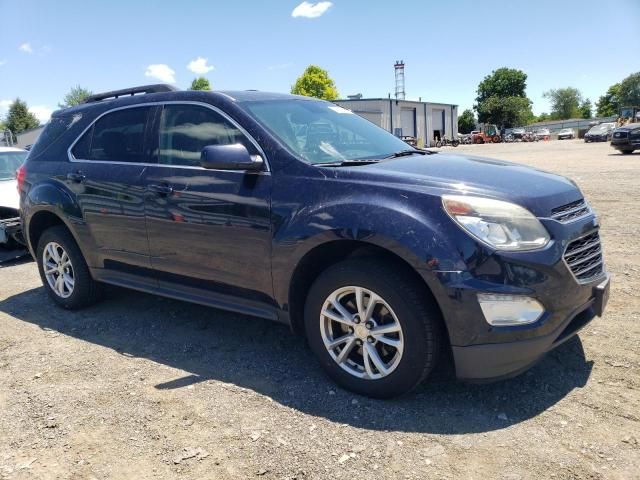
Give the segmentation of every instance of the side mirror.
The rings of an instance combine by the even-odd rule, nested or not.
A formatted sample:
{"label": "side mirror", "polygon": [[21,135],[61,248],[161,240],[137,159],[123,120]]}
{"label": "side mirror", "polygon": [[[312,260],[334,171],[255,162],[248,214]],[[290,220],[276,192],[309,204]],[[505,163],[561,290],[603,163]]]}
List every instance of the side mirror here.
{"label": "side mirror", "polygon": [[200,161],[201,166],[206,169],[235,170],[257,171],[263,168],[263,160],[258,156],[252,158],[245,146],[241,144],[233,144],[229,145],[210,145],[203,148]]}

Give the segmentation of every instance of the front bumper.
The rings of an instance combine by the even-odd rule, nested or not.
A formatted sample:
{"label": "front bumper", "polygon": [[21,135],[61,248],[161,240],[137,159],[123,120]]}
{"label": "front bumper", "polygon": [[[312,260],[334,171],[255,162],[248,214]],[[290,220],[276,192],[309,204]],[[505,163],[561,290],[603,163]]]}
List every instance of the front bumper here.
{"label": "front bumper", "polygon": [[499,380],[516,376],[534,365],[548,352],[570,339],[595,318],[598,314],[602,314],[608,298],[609,276],[594,289],[594,296],[586,303],[577,308],[573,314],[565,319],[553,332],[544,336],[520,341],[459,347],[452,347],[457,376],[460,380],[487,382]]}
{"label": "front bumper", "polygon": [[597,142],[605,142],[609,140],[609,135],[588,135],[590,136],[585,135],[584,139],[586,140],[584,141]]}
{"label": "front bumper", "polygon": [[618,139],[614,138],[611,142],[611,146],[616,149],[621,151],[624,150],[633,150],[640,149],[640,138],[636,139],[632,139],[626,138]]}
{"label": "front bumper", "polygon": [[[515,253],[488,251],[480,246],[465,259],[466,271],[435,271],[437,281],[430,284],[443,314],[453,354],[457,376],[461,379],[481,381],[498,379],[516,375],[532,365],[546,353],[571,337],[596,316],[602,314],[603,294],[598,288],[608,277],[605,269],[593,278],[578,281],[564,260],[567,245],[598,230],[596,215],[590,215],[564,224],[551,219],[540,219],[551,235],[552,240],[545,248],[535,251]],[[534,323],[511,326],[492,326],[486,320],[477,298],[480,293],[485,294],[526,296],[537,300],[546,310]]]}

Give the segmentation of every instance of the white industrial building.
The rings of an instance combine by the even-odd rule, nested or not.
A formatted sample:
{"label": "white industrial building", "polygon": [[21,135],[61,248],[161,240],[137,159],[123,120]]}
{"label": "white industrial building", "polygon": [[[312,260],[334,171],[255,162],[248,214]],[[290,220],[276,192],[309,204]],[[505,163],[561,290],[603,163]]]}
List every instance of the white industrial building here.
{"label": "white industrial building", "polygon": [[436,138],[457,138],[458,130],[458,105],[417,101],[399,100],[392,98],[361,99],[335,100],[336,104],[348,109],[399,137],[408,136],[416,138],[419,147],[432,145]]}

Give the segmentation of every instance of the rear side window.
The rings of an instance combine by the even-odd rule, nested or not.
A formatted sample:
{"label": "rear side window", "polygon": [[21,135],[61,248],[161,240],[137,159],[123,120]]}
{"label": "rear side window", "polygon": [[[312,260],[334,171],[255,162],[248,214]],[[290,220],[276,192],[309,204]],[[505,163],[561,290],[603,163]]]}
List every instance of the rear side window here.
{"label": "rear side window", "polygon": [[146,146],[145,138],[153,107],[133,107],[109,113],[100,118],[78,141],[72,150],[73,156],[77,159],[118,162],[141,163],[152,163],[152,158]]}
{"label": "rear side window", "polygon": [[199,166],[201,153],[205,146],[214,145],[224,145],[241,143],[253,154],[257,153],[255,148],[245,135],[232,123],[220,114],[208,108],[195,105],[176,105],[165,105],[161,117],[159,147],[159,164],[171,165]]}

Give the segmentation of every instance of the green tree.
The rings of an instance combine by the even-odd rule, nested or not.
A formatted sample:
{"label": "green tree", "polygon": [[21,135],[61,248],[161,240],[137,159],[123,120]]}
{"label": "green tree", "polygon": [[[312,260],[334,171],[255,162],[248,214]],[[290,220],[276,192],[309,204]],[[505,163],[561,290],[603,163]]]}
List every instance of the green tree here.
{"label": "green tree", "polygon": [[534,118],[531,109],[531,101],[525,96],[527,75],[521,70],[503,67],[494,71],[483,79],[478,86],[476,102],[474,108],[478,114],[478,122],[483,123],[490,123],[507,128],[522,125],[530,122]]}
{"label": "green tree", "polygon": [[212,89],[209,80],[204,77],[201,76],[194,79],[191,84],[190,90],[211,91]]}
{"label": "green tree", "polygon": [[596,115],[600,117],[608,117],[618,115],[620,107],[620,82],[609,87],[605,95],[599,97],[599,99],[596,104],[596,108],[597,110]]}
{"label": "green tree", "polygon": [[10,105],[5,121],[6,127],[14,134],[14,141],[16,141],[16,135],[26,130],[38,127],[39,126],[39,122],[35,116],[29,111],[26,103],[18,98]]}
{"label": "green tree", "polygon": [[501,127],[509,128],[529,124],[534,118],[531,108],[531,103],[529,99],[525,97],[502,97],[494,96],[488,98],[478,106],[478,117],[481,123],[488,123],[495,124]]}
{"label": "green tree", "polygon": [[553,89],[543,93],[543,97],[549,99],[551,103],[551,117],[555,120],[560,120],[581,117],[579,108],[583,100],[580,92],[578,89],[571,87],[565,87],[567,88]]}
{"label": "green tree", "polygon": [[334,82],[329,76],[327,71],[315,65],[311,65],[306,68],[304,72],[296,81],[291,90],[292,94],[307,96],[331,101],[338,98],[338,92]]}
{"label": "green tree", "polygon": [[89,90],[84,88],[79,85],[75,85],[65,96],[63,102],[58,104],[59,108],[68,108],[83,103],[89,96],[94,93]]}
{"label": "green tree", "polygon": [[547,121],[551,119],[551,117],[548,113],[544,112],[543,111],[536,119],[535,117],[535,122],[542,122]]}
{"label": "green tree", "polygon": [[587,98],[581,103],[579,108],[580,116],[581,118],[586,119],[591,119],[592,117],[592,105],[591,101]]}
{"label": "green tree", "polygon": [[474,130],[476,126],[476,121],[474,113],[471,109],[465,109],[462,114],[458,118],[458,129],[460,133],[467,134]]}
{"label": "green tree", "polygon": [[640,71],[625,78],[620,84],[619,93],[620,105],[621,107],[628,106],[640,106]]}

